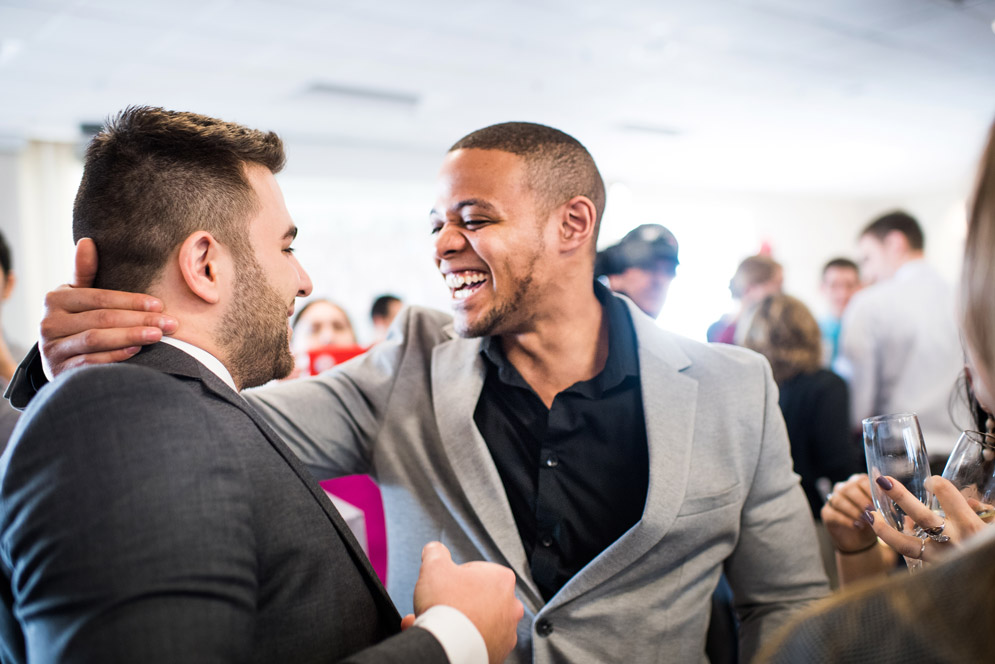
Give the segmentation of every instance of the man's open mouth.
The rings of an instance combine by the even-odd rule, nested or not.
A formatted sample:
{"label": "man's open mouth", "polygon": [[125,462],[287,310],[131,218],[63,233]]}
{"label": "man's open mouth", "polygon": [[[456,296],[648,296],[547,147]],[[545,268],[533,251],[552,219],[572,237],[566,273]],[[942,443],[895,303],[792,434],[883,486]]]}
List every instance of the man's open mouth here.
{"label": "man's open mouth", "polygon": [[453,299],[464,300],[481,288],[483,284],[487,279],[486,273],[471,270],[446,274],[445,279],[447,286],[450,288]]}

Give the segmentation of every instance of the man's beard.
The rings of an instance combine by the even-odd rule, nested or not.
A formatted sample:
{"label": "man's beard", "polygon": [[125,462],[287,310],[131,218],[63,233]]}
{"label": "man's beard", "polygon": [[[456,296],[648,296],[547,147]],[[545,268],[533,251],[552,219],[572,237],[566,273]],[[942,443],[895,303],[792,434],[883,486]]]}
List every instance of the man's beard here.
{"label": "man's beard", "polygon": [[237,275],[235,280],[233,299],[222,319],[218,333],[219,344],[227,356],[227,367],[240,389],[261,385],[271,380],[286,377],[294,368],[294,360],[289,348],[287,316],[288,303],[284,302],[270,284],[254,256],[250,255],[236,262]]}
{"label": "man's beard", "polygon": [[[534,303],[535,298],[533,273],[539,258],[538,250],[530,259],[526,268],[521,271],[524,275],[515,285],[515,293],[483,313],[478,319],[471,322],[459,314],[454,317],[454,329],[461,338],[473,338],[498,335],[518,332],[520,327],[531,322],[535,318]],[[506,269],[505,273],[511,272]]]}

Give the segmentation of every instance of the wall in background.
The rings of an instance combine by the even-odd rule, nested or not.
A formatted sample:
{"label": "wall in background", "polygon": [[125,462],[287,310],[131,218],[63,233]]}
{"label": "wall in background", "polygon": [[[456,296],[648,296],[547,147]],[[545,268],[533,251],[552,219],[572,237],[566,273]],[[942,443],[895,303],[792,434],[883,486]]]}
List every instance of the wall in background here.
{"label": "wall in background", "polygon": [[0,154],[0,228],[9,240],[18,282],[10,301],[5,304],[2,311],[4,330],[13,340],[25,346],[36,341],[38,323],[42,314],[44,294],[53,287],[70,279],[73,267],[72,204],[83,171],[74,144],[30,142],[17,151]]}

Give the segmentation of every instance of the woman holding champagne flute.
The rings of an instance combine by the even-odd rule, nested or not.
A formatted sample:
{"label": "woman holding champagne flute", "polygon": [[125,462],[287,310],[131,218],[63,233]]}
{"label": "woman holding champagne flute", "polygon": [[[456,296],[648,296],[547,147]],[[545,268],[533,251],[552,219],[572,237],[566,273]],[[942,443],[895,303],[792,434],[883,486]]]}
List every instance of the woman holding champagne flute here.
{"label": "woman holding champagne flute", "polygon": [[[890,476],[877,477],[877,485],[914,521],[922,536],[894,530],[872,506],[870,479],[863,474],[837,484],[821,514],[838,548],[843,582],[882,573],[890,564],[880,540],[902,555],[928,562],[947,559],[917,575],[904,575],[835,596],[771,642],[758,659],[773,662],[838,662],[842,661],[905,662],[912,661],[951,662],[991,661],[995,654],[995,529],[988,529],[985,506],[964,497],[954,484],[942,477],[931,477],[926,485],[938,501],[942,514],[930,509]],[[993,125],[982,160],[970,214],[960,290],[961,323],[971,384],[977,402],[988,413],[995,412],[995,201],[995,129]]]}
{"label": "woman holding champagne flute", "polygon": [[[975,440],[985,447],[973,446],[982,452],[968,459],[965,453],[958,463],[951,461],[943,477],[931,477],[924,482],[940,506],[949,505],[952,512],[939,519],[943,532],[935,538],[912,536],[898,532],[874,511],[870,481],[866,474],[857,474],[835,485],[821,511],[821,517],[836,550],[836,562],[841,585],[882,575],[895,568],[899,552],[915,560],[923,556],[928,563],[953,550],[955,546],[978,531],[995,517],[995,511],[990,504],[975,500],[966,504],[964,498],[972,493],[963,487],[973,481],[977,486],[979,477],[986,479],[989,492],[995,490],[995,475],[992,460],[995,455],[995,435],[991,435],[992,419],[978,401],[971,387],[970,369],[966,368],[968,385],[966,397],[975,413],[974,431],[965,432],[954,450],[967,450]],[[909,514],[918,514],[924,523],[937,523],[936,514],[924,511],[925,506],[901,484],[889,476],[877,479],[879,490]],[[965,474],[964,465],[977,461],[984,466]],[[952,547],[932,547],[926,539],[942,544],[951,543]],[[949,531],[944,518],[950,519]]]}

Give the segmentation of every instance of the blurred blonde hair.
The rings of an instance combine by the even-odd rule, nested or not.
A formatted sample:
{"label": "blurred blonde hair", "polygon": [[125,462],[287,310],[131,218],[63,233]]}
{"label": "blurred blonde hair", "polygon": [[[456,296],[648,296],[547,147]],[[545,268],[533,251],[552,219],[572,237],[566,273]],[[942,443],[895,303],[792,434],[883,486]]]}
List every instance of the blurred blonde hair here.
{"label": "blurred blonde hair", "polygon": [[821,366],[822,349],[821,334],[818,324],[804,303],[790,295],[776,294],[767,297],[756,306],[749,321],[742,345],[763,354],[770,362],[775,380],[778,384],[799,374],[815,371]]}
{"label": "blurred blonde hair", "polygon": [[968,221],[968,227],[960,290],[961,322],[964,338],[976,360],[990,376],[995,374],[995,126],[993,124],[981,162]]}
{"label": "blurred blonde hair", "polygon": [[783,267],[769,256],[759,255],[749,256],[740,263],[729,284],[730,292],[735,299],[741,299],[749,288],[772,280]]}

